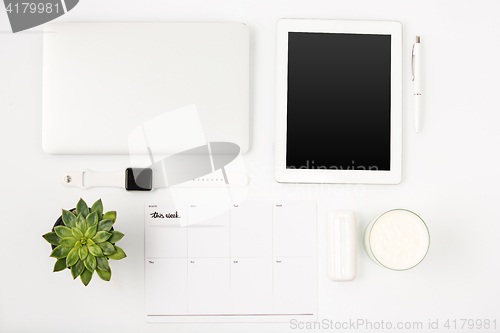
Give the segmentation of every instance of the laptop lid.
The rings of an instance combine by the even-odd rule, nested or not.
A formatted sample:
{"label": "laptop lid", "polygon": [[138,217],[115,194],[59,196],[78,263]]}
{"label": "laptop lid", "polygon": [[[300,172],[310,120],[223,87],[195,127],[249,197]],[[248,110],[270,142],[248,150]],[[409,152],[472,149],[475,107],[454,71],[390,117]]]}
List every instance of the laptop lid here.
{"label": "laptop lid", "polygon": [[[45,25],[43,41],[43,96],[42,141],[43,151],[52,154],[130,154],[130,138],[134,131],[149,121],[173,111],[189,110],[189,117],[170,117],[184,120],[167,124],[155,129],[156,142],[161,142],[156,148],[157,154],[173,154],[185,149],[193,131],[207,142],[230,142],[238,145],[244,154],[249,148],[249,33],[246,25],[237,23],[54,23]],[[184,121],[193,115],[193,109],[199,121],[189,122]]]}

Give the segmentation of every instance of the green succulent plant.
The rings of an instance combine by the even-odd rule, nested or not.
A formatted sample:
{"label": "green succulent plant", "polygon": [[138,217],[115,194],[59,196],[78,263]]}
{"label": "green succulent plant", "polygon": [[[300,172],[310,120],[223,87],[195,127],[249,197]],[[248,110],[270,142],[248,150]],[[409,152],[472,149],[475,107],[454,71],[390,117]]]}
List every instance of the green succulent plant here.
{"label": "green succulent plant", "polygon": [[74,211],[62,210],[62,220],[64,225],[54,227],[53,231],[41,236],[55,247],[49,256],[57,259],[53,271],[57,272],[69,268],[74,280],[79,276],[83,284],[87,286],[92,278],[94,270],[102,280],[109,281],[111,277],[111,270],[107,259],[119,260],[126,257],[125,252],[115,244],[125,235],[115,230],[111,230],[116,218],[116,211],[110,211],[103,215],[103,205],[100,199],[95,202],[90,209],[82,198],[80,199]]}

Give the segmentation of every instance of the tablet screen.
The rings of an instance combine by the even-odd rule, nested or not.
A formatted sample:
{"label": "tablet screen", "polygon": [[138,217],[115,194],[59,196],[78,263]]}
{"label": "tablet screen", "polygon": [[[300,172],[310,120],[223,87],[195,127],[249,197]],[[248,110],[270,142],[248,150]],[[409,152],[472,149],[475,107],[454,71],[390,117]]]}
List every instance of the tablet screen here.
{"label": "tablet screen", "polygon": [[289,32],[288,51],[287,137],[286,169],[366,170],[390,170],[391,146],[391,35]]}

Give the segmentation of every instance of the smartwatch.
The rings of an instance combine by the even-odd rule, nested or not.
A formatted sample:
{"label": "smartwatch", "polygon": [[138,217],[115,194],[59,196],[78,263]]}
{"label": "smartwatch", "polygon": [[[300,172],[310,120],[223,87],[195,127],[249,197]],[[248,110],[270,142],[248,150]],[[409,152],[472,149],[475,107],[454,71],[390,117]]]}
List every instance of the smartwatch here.
{"label": "smartwatch", "polygon": [[[195,178],[197,174],[175,174],[175,179],[170,186],[167,178],[164,173],[154,171],[150,168],[128,168],[124,171],[120,172],[98,172],[86,170],[65,173],[62,178],[62,183],[69,187],[76,187],[86,189],[96,187],[112,187],[123,188],[129,191],[150,191],[156,188],[164,188],[173,186],[178,187],[246,187],[250,181],[246,173],[227,173],[222,169],[222,175],[214,173]],[[186,181],[178,181],[182,179]]]}

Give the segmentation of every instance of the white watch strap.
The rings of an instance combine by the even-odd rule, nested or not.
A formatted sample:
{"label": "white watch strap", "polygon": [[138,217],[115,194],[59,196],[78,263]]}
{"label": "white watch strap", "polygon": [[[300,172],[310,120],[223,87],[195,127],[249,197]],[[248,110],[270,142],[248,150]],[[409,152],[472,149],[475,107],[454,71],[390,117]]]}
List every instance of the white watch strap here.
{"label": "white watch strap", "polygon": [[[172,187],[179,188],[213,188],[236,187],[246,187],[249,183],[249,178],[247,174],[243,173],[227,173],[225,178],[223,174],[219,172],[215,172],[198,178],[190,177],[189,173],[181,174],[183,173],[169,174],[167,180],[162,172],[153,172],[153,189],[158,188]],[[178,179],[192,179],[190,180],[179,183]],[[169,185],[169,181],[170,179],[170,184],[175,183],[175,185]]]}
{"label": "white watch strap", "polygon": [[117,172],[96,172],[88,170],[80,170],[82,171],[69,172],[63,175],[62,180],[63,184],[70,187],[76,187],[85,189],[95,187],[112,187],[125,188],[125,171]]}
{"label": "white watch strap", "polygon": [[[189,174],[170,174],[171,184],[173,179],[176,184],[171,186],[163,173],[153,171],[153,184],[152,189],[169,187],[188,188],[241,187],[246,187],[249,183],[249,178],[247,174],[243,173],[228,173],[224,175],[220,173],[214,173],[179,183],[174,180],[181,179],[190,179]],[[84,189],[95,187],[116,187],[125,189],[125,171],[117,172],[96,172],[87,170],[78,171],[65,173],[62,178],[63,184],[69,187],[76,187]]]}

